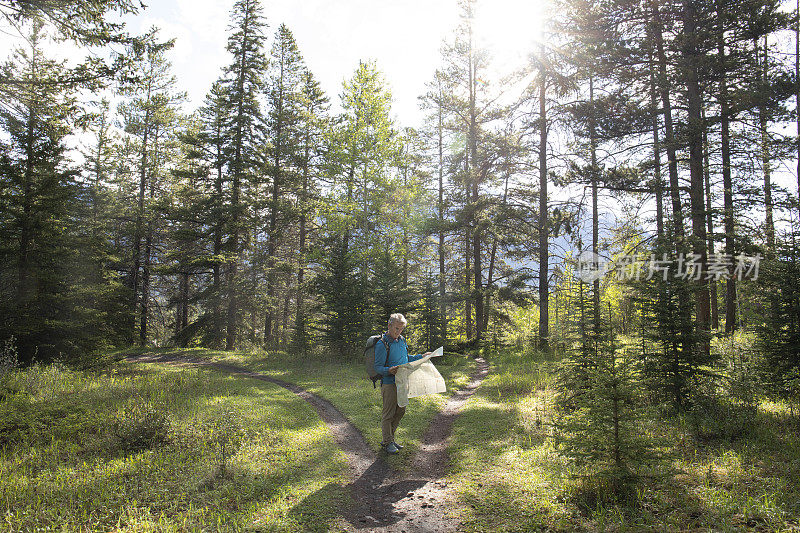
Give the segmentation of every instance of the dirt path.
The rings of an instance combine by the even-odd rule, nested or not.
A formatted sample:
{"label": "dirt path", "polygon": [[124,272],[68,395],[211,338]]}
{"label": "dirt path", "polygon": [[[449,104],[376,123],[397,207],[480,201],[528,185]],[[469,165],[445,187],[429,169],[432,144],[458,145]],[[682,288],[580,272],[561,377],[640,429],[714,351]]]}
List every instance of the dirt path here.
{"label": "dirt path", "polygon": [[420,449],[412,460],[410,472],[405,474],[393,471],[379,474],[380,468],[366,474],[352,483],[351,493],[356,504],[345,516],[347,523],[345,529],[349,531],[376,531],[401,533],[452,532],[459,530],[457,521],[448,514],[452,497],[443,478],[447,468],[447,450],[453,423],[468,399],[476,390],[488,373],[488,364],[483,358],[475,358],[479,366],[473,373],[469,384],[452,395],[443,409],[434,418],[423,436]]}
{"label": "dirt path", "polygon": [[447,468],[447,447],[453,423],[466,401],[476,390],[488,373],[488,363],[481,358],[476,358],[478,365],[466,387],[455,392],[447,402],[443,410],[436,415],[423,436],[420,449],[412,460],[410,473],[403,473],[392,470],[382,457],[375,455],[360,432],[330,402],[296,385],[233,365],[211,362],[175,354],[129,356],[128,361],[148,363],[185,364],[213,367],[228,372],[276,384],[292,392],[312,405],[329,428],[335,440],[347,457],[352,481],[349,486],[353,504],[350,509],[346,510],[339,526],[346,531],[373,531],[414,533],[457,531],[458,523],[447,514],[450,502],[446,481],[441,480]]}

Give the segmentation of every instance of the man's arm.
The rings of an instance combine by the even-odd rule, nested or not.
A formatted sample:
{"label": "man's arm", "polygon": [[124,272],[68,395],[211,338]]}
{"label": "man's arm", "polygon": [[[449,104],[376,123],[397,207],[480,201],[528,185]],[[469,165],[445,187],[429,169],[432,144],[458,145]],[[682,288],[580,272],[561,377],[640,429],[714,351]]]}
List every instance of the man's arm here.
{"label": "man's arm", "polygon": [[423,354],[417,354],[413,355],[409,354],[408,357],[408,361],[411,362],[424,358],[426,356],[431,354],[433,352],[427,352]]}

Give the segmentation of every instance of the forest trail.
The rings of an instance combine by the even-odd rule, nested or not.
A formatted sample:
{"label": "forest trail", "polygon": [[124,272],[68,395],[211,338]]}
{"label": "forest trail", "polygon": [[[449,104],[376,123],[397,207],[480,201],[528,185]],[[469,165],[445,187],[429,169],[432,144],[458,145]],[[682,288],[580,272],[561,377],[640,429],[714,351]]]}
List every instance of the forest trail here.
{"label": "forest trail", "polygon": [[420,449],[412,459],[410,472],[404,473],[393,470],[383,457],[374,453],[358,429],[328,401],[296,385],[233,365],[222,363],[215,363],[173,353],[169,354],[147,354],[126,357],[131,362],[208,366],[224,371],[272,383],[287,389],[310,404],[329,428],[336,442],[346,455],[350,471],[351,483],[346,487],[351,495],[352,505],[346,510],[338,526],[346,531],[370,531],[416,533],[457,531],[459,525],[448,514],[450,499],[447,483],[442,480],[447,466],[447,446],[453,423],[468,399],[478,388],[489,372],[488,363],[482,358],[476,357],[478,367],[471,375],[469,384],[452,395],[444,407],[434,418],[423,436]]}

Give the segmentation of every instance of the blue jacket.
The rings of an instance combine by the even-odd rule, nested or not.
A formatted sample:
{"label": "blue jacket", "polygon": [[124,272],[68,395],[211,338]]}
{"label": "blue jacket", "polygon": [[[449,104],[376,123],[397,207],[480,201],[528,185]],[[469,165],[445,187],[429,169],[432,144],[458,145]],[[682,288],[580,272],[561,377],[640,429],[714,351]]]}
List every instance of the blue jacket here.
{"label": "blue jacket", "polygon": [[[375,361],[374,365],[375,371],[382,376],[381,381],[382,384],[391,384],[395,383],[395,376],[389,373],[389,368],[417,360],[421,359],[423,355],[408,355],[408,347],[404,338],[401,336],[396,340],[392,340],[387,331],[375,345]],[[389,346],[389,352],[388,363],[386,356],[386,347],[383,341]]]}

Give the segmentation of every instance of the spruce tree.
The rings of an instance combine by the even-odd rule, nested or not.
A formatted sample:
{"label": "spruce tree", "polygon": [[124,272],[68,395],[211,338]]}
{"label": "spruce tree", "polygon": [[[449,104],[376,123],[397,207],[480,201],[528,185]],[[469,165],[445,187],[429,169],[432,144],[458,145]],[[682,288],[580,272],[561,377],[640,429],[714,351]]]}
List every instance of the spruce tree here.
{"label": "spruce tree", "polygon": [[130,164],[134,169],[138,186],[132,240],[132,254],[128,284],[132,297],[131,306],[135,321],[138,316],[138,343],[143,346],[148,340],[148,324],[150,316],[152,269],[158,212],[153,206],[158,196],[157,191],[164,179],[170,161],[168,145],[174,143],[177,107],[184,98],[184,94],[175,90],[176,80],[170,72],[171,65],[166,58],[166,52],[174,46],[174,41],[159,43],[157,39],[157,31],[152,31],[141,56],[137,60],[137,70],[140,82],[126,89],[129,100],[120,105],[119,109],[125,133],[129,135],[136,152]]}
{"label": "spruce tree", "polygon": [[0,190],[2,210],[2,271],[3,287],[1,332],[2,338],[16,337],[20,361],[27,363],[35,358],[49,360],[60,356],[73,357],[79,349],[90,350],[94,332],[85,326],[92,323],[92,301],[82,301],[79,284],[84,280],[74,279],[71,273],[85,267],[75,247],[80,240],[75,218],[80,202],[87,200],[76,180],[78,171],[68,161],[66,139],[73,125],[68,121],[78,113],[73,88],[52,82],[60,79],[66,66],[45,57],[42,49],[45,38],[43,26],[35,21],[31,26],[26,48],[18,48],[1,69],[13,79],[22,80],[17,90],[0,106],[0,127],[9,136],[0,143]]}
{"label": "spruce tree", "polygon": [[297,161],[300,183],[300,189],[298,195],[298,240],[296,296],[295,303],[296,313],[294,327],[293,345],[303,355],[310,349],[310,335],[309,328],[310,314],[307,303],[310,284],[306,279],[307,265],[312,242],[310,236],[314,228],[315,213],[319,204],[321,179],[325,157],[325,140],[329,129],[328,110],[328,100],[318,83],[310,71],[306,70],[303,74],[302,85],[299,101],[299,107],[301,120]]}
{"label": "spruce tree", "polygon": [[321,258],[321,270],[314,279],[314,288],[320,299],[318,312],[321,316],[320,327],[324,339],[333,353],[342,358],[355,354],[361,349],[365,330],[363,320],[369,308],[369,296],[365,281],[357,267],[357,254],[346,246],[345,234],[335,233],[324,239],[320,246]]}
{"label": "spruce tree", "polygon": [[402,259],[398,250],[391,241],[387,241],[382,248],[373,250],[374,271],[372,281],[370,285],[371,301],[375,308],[375,312],[370,315],[375,318],[370,325],[372,331],[383,331],[391,314],[398,312],[409,315],[414,308],[414,303],[417,297],[414,290],[403,283],[403,270]]}
{"label": "spruce tree", "polygon": [[263,116],[258,97],[263,88],[266,60],[263,50],[265,23],[260,2],[256,0],[237,0],[232,9],[227,48],[232,57],[231,63],[225,68],[222,83],[229,108],[223,136],[227,139],[226,159],[230,176],[229,197],[226,202],[227,207],[225,235],[226,241],[224,245],[227,262],[225,275],[226,315],[226,349],[231,350],[237,346],[237,337],[240,326],[240,302],[244,295],[242,291],[245,280],[240,268],[244,255],[244,239],[251,226],[247,218],[248,209],[246,192],[257,180],[263,157],[261,153],[262,139],[260,132]]}
{"label": "spruce tree", "polygon": [[578,468],[575,473],[599,488],[602,496],[613,499],[629,497],[638,478],[652,472],[654,456],[652,439],[647,436],[647,424],[650,417],[642,401],[636,357],[627,349],[619,346],[610,321],[610,308],[601,318],[599,326],[591,310],[592,301],[581,280],[577,304],[579,310],[572,322],[573,341],[559,375],[559,391],[556,400],[556,425],[555,442],[559,452],[574,462]]}
{"label": "spruce tree", "polygon": [[210,280],[197,295],[200,312],[195,321],[187,325],[181,336],[181,342],[187,342],[195,335],[201,335],[203,346],[221,348],[224,339],[223,330],[225,315],[223,311],[224,295],[223,268],[227,262],[223,245],[229,210],[226,201],[226,191],[229,180],[227,150],[226,126],[229,122],[229,108],[226,94],[221,81],[216,80],[196,114],[197,126],[187,131],[182,138],[185,150],[186,165],[197,170],[193,182],[202,195],[196,216],[204,231],[199,237],[206,241],[207,250],[198,260],[203,267],[210,270]]}
{"label": "spruce tree", "polygon": [[765,373],[771,386],[772,393],[785,398],[797,393],[796,379],[800,373],[800,246],[797,241],[797,235],[794,231],[789,242],[782,243],[774,249],[774,255],[762,263],[756,283],[758,293],[762,295],[764,306],[764,312],[757,327],[759,348],[764,353],[767,364]]}
{"label": "spruce tree", "polygon": [[302,186],[299,182],[301,178],[298,162],[300,157],[300,138],[303,133],[301,104],[305,69],[298,47],[290,30],[283,23],[276,32],[270,56],[267,85],[267,100],[270,107],[266,117],[265,133],[270,149],[267,165],[270,182],[266,205],[268,212],[266,262],[266,293],[264,331],[264,344],[268,346],[273,343],[277,305],[276,297],[278,272],[287,268],[278,262],[278,248],[285,240],[282,229],[295,220],[293,201]]}
{"label": "spruce tree", "polygon": [[[7,35],[17,34],[24,39],[31,24],[38,26],[59,41],[69,40],[91,51],[83,61],[68,66],[64,63],[58,77],[50,80],[51,88],[60,91],[80,87],[93,91],[98,91],[116,80],[124,85],[135,79],[130,55],[113,50],[110,45],[143,46],[145,39],[129,35],[125,30],[125,23],[108,14],[131,15],[137,14],[145,6],[135,0],[100,0],[73,2],[30,0],[0,0],[0,31]],[[6,71],[0,78],[0,100],[14,97],[16,91],[32,84],[31,80]]]}

